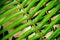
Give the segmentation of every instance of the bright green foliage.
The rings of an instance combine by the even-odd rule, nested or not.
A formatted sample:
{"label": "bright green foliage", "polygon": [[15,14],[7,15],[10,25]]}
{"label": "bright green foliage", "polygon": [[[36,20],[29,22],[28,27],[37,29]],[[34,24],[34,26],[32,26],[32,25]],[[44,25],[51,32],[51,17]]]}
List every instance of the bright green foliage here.
{"label": "bright green foliage", "polygon": [[[19,24],[20,25],[13,30],[14,30],[2,38],[1,40],[5,40],[12,36],[18,32],[28,27],[31,26],[31,29],[30,29],[21,35],[20,37],[17,38],[16,40],[21,40],[29,36],[30,34],[35,33],[35,35],[33,37],[29,38],[27,40],[38,40],[39,38],[42,40],[44,39],[44,40],[52,40],[58,36],[59,36],[60,33],[59,30],[60,31],[60,26],[48,38],[45,39],[43,38],[47,33],[50,32],[52,28],[54,25],[59,24],[60,21],[60,14],[58,13],[60,11],[60,1],[57,0],[38,0],[38,1],[37,0],[32,0],[32,1],[31,0],[21,0],[19,2],[17,0],[12,1],[9,4],[5,5],[0,10],[1,13],[0,13],[0,19],[5,18],[0,23],[1,26],[4,25],[5,23],[7,23],[10,21],[14,18],[20,15],[20,16],[23,15],[24,16],[14,21],[15,21],[9,24],[9,25],[1,30],[0,30],[0,34],[2,34],[3,32],[5,32],[11,29],[11,28],[13,28]],[[5,2],[7,2],[7,0],[3,0],[3,1],[1,1],[0,6],[3,5]],[[20,10],[17,12],[13,14],[10,13],[16,11],[16,10]],[[38,13],[36,17],[34,16],[36,14],[36,12],[40,11],[39,14]],[[28,20],[28,22],[22,24],[23,21]],[[50,19],[53,18],[54,16],[57,16],[57,17],[55,17],[55,19],[53,20]],[[31,12],[29,12],[31,10],[31,8],[33,8],[34,7],[34,9]],[[47,25],[45,28],[43,28],[44,25]],[[60,37],[57,38],[58,40],[60,40]],[[12,7],[12,8],[8,9],[9,7]],[[43,31],[42,31],[42,28],[43,28]],[[30,3],[28,2],[31,1]],[[42,38],[41,35],[43,36]],[[34,5],[36,5],[35,7]],[[40,32],[41,30],[42,32]],[[6,10],[8,10],[6,11]],[[36,24],[38,24],[36,25]],[[29,3],[29,4],[28,3]],[[28,5],[27,4],[28,4]],[[36,4],[37,4],[37,5]],[[5,10],[5,11],[4,10]],[[11,15],[10,15],[11,14]],[[9,15],[9,16],[8,15]],[[50,20],[50,21],[49,20]],[[40,22],[40,23],[39,22]],[[39,23],[39,24],[38,23]],[[48,25],[47,24],[48,24]],[[39,31],[39,32],[38,32]],[[40,32],[40,33],[39,33]]]}

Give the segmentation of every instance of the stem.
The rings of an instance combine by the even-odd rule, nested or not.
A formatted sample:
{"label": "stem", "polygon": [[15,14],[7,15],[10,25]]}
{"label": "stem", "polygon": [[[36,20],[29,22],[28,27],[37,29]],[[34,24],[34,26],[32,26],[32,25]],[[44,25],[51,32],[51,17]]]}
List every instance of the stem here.
{"label": "stem", "polygon": [[7,15],[13,11],[17,9],[20,9],[20,6],[19,5],[7,11],[1,15],[0,14],[0,18],[1,18]]}
{"label": "stem", "polygon": [[[32,5],[33,6],[31,3],[26,9],[26,11],[28,11],[28,9],[30,9]],[[1,31],[1,34],[2,32],[7,30],[7,28],[5,30]],[[12,26],[9,27],[11,28]],[[41,5],[42,3],[41,4],[39,3]],[[35,2],[35,0],[34,1]],[[42,2],[42,1],[41,2]],[[45,2],[45,1],[44,1]],[[47,2],[47,1],[46,2]],[[31,5],[31,6],[30,5]],[[38,6],[37,6],[38,7]],[[40,8],[41,8],[41,7]],[[22,21],[21,22],[22,22]],[[19,23],[20,23],[20,22]],[[14,25],[15,26],[15,25]]]}
{"label": "stem", "polygon": [[[11,19],[19,15],[23,14],[24,11],[22,9],[20,12],[16,13],[13,15],[11,15],[3,20],[4,21],[0,22],[0,26],[1,25],[7,22]],[[26,4],[25,2],[28,0],[25,0],[22,4],[23,6],[24,2]],[[5,6],[7,7],[13,4],[11,3],[7,6]],[[14,3],[17,1],[13,2]],[[16,9],[16,8],[15,7],[15,9]],[[10,10],[9,9],[9,11],[10,11]],[[4,13],[4,15],[5,15],[5,14]],[[5,8],[5,7],[4,7],[4,8]]]}
{"label": "stem", "polygon": [[58,35],[59,32],[60,35],[60,26],[56,31],[51,34],[51,36],[50,36],[45,40],[50,40],[55,38],[55,35]]}
{"label": "stem", "polygon": [[[24,17],[18,20],[17,20],[6,27],[1,31],[0,30],[0,34],[12,28],[12,27],[16,27],[15,26],[23,21],[28,19],[27,16],[24,16]],[[29,6],[27,7],[28,9],[30,5],[31,8],[32,6],[31,7],[32,3],[34,6],[35,0],[33,0]],[[14,16],[16,15],[12,16],[12,17],[16,17]],[[8,18],[8,20],[9,20],[9,19]],[[0,22],[0,24],[1,24],[1,23]],[[9,28],[8,29],[8,27],[9,27]]]}
{"label": "stem", "polygon": [[43,5],[47,2],[49,1],[47,0],[41,0],[36,7],[30,14],[31,17],[33,17],[33,16]]}
{"label": "stem", "polygon": [[[41,11],[41,13],[40,13],[41,15],[39,15],[33,20],[34,23],[37,23],[38,19],[40,19],[39,17],[41,17],[43,15],[43,13],[45,13],[48,10],[54,6],[55,3],[56,2],[52,1],[50,3],[47,7],[44,8],[44,10]],[[31,29],[29,31],[25,32],[23,35],[21,35],[21,38],[19,37],[19,39],[23,38],[29,35],[31,33],[35,31],[35,29],[33,28],[32,32],[29,33],[29,34],[26,34],[27,32],[29,32]],[[25,34],[26,36],[24,36]],[[22,36],[24,36],[24,37],[22,37]],[[51,3],[53,3],[51,4]],[[45,11],[43,12],[43,11]],[[37,19],[37,18],[39,18]],[[53,5],[53,6],[52,6]],[[37,20],[37,21],[36,20]]]}
{"label": "stem", "polygon": [[[14,17],[20,14],[14,14],[14,15],[9,16],[8,18],[6,18],[6,20],[3,20],[0,25],[4,24],[5,23],[7,22]],[[39,5],[44,4],[42,2],[45,2],[45,1],[42,1],[37,5],[37,7],[36,6],[35,11],[32,12],[31,15],[34,14],[38,9],[36,9],[36,8],[41,8],[41,6]],[[28,12],[29,10],[34,4],[35,3],[35,0],[32,1],[31,4],[26,8],[26,12]],[[3,17],[3,16],[7,15],[8,12],[0,16],[0,17]],[[11,17],[11,16],[13,16]],[[47,2],[47,1],[46,1]],[[19,12],[18,12],[19,13]],[[34,13],[33,12],[34,12]],[[21,13],[22,14],[22,13]]]}
{"label": "stem", "polygon": [[24,0],[26,1],[23,1],[22,5],[25,6],[26,6],[26,5],[29,0]]}
{"label": "stem", "polygon": [[[56,11],[57,8],[59,9],[58,7],[54,8],[54,10],[51,10],[55,12],[50,13],[48,15],[50,15],[56,13],[58,10]],[[16,34],[11,32],[12,34],[9,34],[7,35],[7,38],[13,35],[12,34]],[[18,29],[19,27],[16,30],[18,29],[18,31],[21,30],[22,28],[21,29]],[[51,16],[49,16],[49,19]],[[44,21],[46,18],[44,18]],[[8,36],[8,35],[10,35],[10,36]],[[4,39],[6,39],[5,37]],[[55,11],[54,10],[55,10]],[[52,15],[53,16],[53,15]],[[21,27],[21,26],[20,26]],[[25,27],[24,27],[25,28]],[[17,32],[17,31],[16,31]]]}
{"label": "stem", "polygon": [[[49,24],[45,31],[42,32],[43,35],[46,35],[47,31],[49,31],[53,26],[54,25],[60,20],[59,17],[60,19],[60,14],[56,19]],[[40,37],[36,35],[39,35],[37,34],[28,40],[35,40]],[[36,39],[36,37],[37,37],[37,38]],[[51,38],[52,38],[52,37],[51,36]]]}
{"label": "stem", "polygon": [[6,9],[7,7],[12,6],[15,4],[17,4],[17,1],[13,1],[15,2],[12,2],[4,6],[0,9],[0,12]]}
{"label": "stem", "polygon": [[[17,25],[18,23],[20,23],[25,20],[28,19],[27,17],[23,17],[22,19],[19,19],[19,21],[18,20],[15,23],[14,22],[12,24],[8,25],[9,28],[11,28],[13,26]],[[27,11],[30,11],[28,9],[30,9],[34,4],[35,3],[35,0],[32,1],[31,4],[26,9]],[[7,29],[6,28],[8,28],[6,27],[6,28],[2,29],[6,31]],[[9,18],[15,17],[15,15]],[[6,19],[8,21],[9,19],[8,20]],[[17,24],[16,23],[17,22]],[[10,25],[12,25],[10,26]],[[41,4],[40,4],[41,5]],[[38,6],[37,6],[38,7]],[[6,21],[5,22],[6,22]],[[1,22],[2,23],[2,22]],[[4,23],[4,22],[3,23]],[[6,30],[5,29],[6,29]],[[3,32],[4,32],[4,31]]]}

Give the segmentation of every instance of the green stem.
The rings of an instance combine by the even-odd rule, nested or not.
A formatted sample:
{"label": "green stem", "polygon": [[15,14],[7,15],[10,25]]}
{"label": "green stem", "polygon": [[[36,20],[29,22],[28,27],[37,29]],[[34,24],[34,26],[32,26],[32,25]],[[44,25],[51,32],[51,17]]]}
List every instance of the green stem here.
{"label": "green stem", "polygon": [[[47,15],[48,17],[47,18],[45,17],[45,19],[44,19],[46,21],[46,19],[49,19],[51,17],[51,15],[54,15],[55,11],[57,12],[58,9],[59,9],[59,6],[57,8],[54,9],[55,11],[51,12],[51,14],[49,16]],[[10,34],[4,38],[2,39],[6,39],[11,36],[12,34]],[[41,21],[44,22],[44,23],[40,23],[44,25],[45,23],[44,21]],[[16,29],[17,31],[14,32],[20,31]],[[39,28],[41,28],[41,26]],[[24,26],[23,27],[24,28]],[[57,9],[57,10],[56,9]],[[22,29],[22,28],[21,28]],[[14,33],[13,33],[14,34]]]}
{"label": "green stem", "polygon": [[[6,18],[6,20],[3,20],[0,25],[1,25],[5,23],[14,17],[20,14],[15,14],[10,16],[10,17]],[[41,4],[45,4],[43,2],[45,2],[45,1],[42,1],[37,5],[37,7],[36,6],[35,11],[32,11],[31,15],[34,14],[39,8],[41,8]],[[26,12],[29,11],[30,8],[33,6],[34,3],[35,3],[35,0],[33,0],[33,2],[25,9],[26,10]],[[6,15],[7,13],[4,14],[2,16]],[[38,8],[37,10],[36,8]],[[47,1],[46,1],[47,2]],[[33,12],[34,12],[34,13]],[[22,13],[21,13],[22,14]],[[11,17],[12,16],[12,17]]]}
{"label": "green stem", "polygon": [[29,35],[27,34],[32,34],[30,33],[36,31],[32,29],[34,28],[31,28],[31,29],[24,33],[22,34],[24,35],[20,35],[23,37],[19,37],[19,38],[15,40],[20,40],[26,37],[27,36]]}
{"label": "green stem", "polygon": [[[49,15],[56,13],[58,10],[56,11],[56,8],[54,10],[51,11],[54,11],[54,12],[48,14]],[[9,36],[8,35],[12,36],[12,34],[16,34],[11,32],[12,34],[9,34],[7,35],[7,39]],[[16,30],[18,29],[18,31],[21,30],[22,28],[21,29],[18,29],[19,27]],[[51,18],[49,17],[49,18]],[[20,27],[22,27],[20,26]],[[59,8],[58,9],[59,9]],[[54,10],[55,10],[55,11]],[[56,12],[55,11],[56,11]],[[53,15],[52,15],[53,16]],[[45,18],[46,19],[46,18]],[[48,21],[48,20],[47,20]],[[29,22],[28,22],[29,23]],[[17,32],[17,31],[16,31]],[[5,39],[5,38],[4,39]]]}
{"label": "green stem", "polygon": [[[16,20],[15,22],[12,23],[3,29],[2,31],[0,31],[0,34],[12,28],[13,27],[20,23],[23,21],[28,19],[27,16],[24,16],[24,17],[18,20]],[[31,4],[27,7],[28,9],[30,9],[30,7],[32,7],[34,5],[35,2],[35,0],[32,1]],[[15,17],[15,15],[11,17]],[[8,18],[9,21],[9,18]],[[32,6],[31,5],[32,5]],[[30,6],[30,7],[29,6]],[[23,12],[23,11],[22,11]],[[18,13],[19,14],[19,13]],[[7,19],[6,19],[7,20]],[[6,21],[5,22],[6,22]],[[0,24],[1,24],[1,23]]]}
{"label": "green stem", "polygon": [[28,39],[29,40],[35,40],[39,38],[39,33],[36,33],[33,37]]}
{"label": "green stem", "polygon": [[[26,20],[27,15],[26,17],[25,15],[23,19],[22,17],[21,19],[14,22],[8,26],[4,28],[4,29],[0,31],[0,35],[1,34],[6,31],[14,27],[14,25],[15,27],[17,23],[17,26],[19,22],[20,24],[21,20],[22,22],[24,18]],[[13,24],[13,25],[12,26],[12,24]]]}
{"label": "green stem", "polygon": [[[19,19],[19,21],[17,20],[15,23],[13,23],[9,25],[7,27],[2,30],[5,30],[6,31],[7,29],[6,28],[8,28],[9,27],[9,29],[13,27],[16,25],[16,22],[17,22],[17,24],[20,23],[23,21],[29,18],[28,17],[23,17],[22,19]],[[34,5],[35,2],[35,0],[32,1],[31,4],[26,8],[26,11],[30,11],[28,9],[30,9]],[[16,17],[14,16],[14,17]],[[41,5],[41,4],[40,4]],[[37,6],[38,7],[38,6]],[[13,16],[12,16],[13,17]],[[7,19],[6,20],[7,20]],[[6,21],[5,21],[6,22]],[[1,23],[2,23],[2,22]],[[11,26],[10,26],[11,25]],[[6,30],[5,29],[6,29]],[[4,32],[4,31],[3,31]]]}
{"label": "green stem", "polygon": [[15,2],[12,2],[4,6],[0,9],[0,12],[4,10],[10,6],[14,6],[12,5],[17,4],[17,1],[13,1]]}
{"label": "green stem", "polygon": [[36,7],[30,14],[31,17],[33,17],[33,16],[43,5],[47,2],[49,1],[47,0],[41,0]]}
{"label": "green stem", "polygon": [[[31,6],[34,6],[31,4],[26,8],[26,11],[28,11],[28,9],[30,9],[31,8]],[[2,33],[3,31],[6,31],[7,29],[4,30],[0,32]],[[12,26],[10,27],[11,28]],[[41,5],[40,3],[39,3]],[[41,6],[40,7],[41,8]],[[35,2],[35,1],[34,1]],[[42,1],[41,2],[42,2]],[[44,1],[45,2],[45,1]],[[47,1],[46,2],[47,2]],[[42,3],[43,4],[43,3]],[[31,6],[30,5],[31,5]],[[38,6],[37,6],[38,7]],[[36,11],[37,11],[37,10]],[[9,37],[9,36],[8,36]],[[5,39],[5,38],[4,38]]]}
{"label": "green stem", "polygon": [[[44,35],[46,35],[46,34],[53,26],[54,25],[60,20],[60,14],[55,20],[50,23],[46,29],[47,30],[45,30],[41,33]],[[33,40],[34,38],[34,40],[38,38],[40,37],[38,36],[37,35],[39,34],[37,34],[28,40]],[[35,37],[37,36],[37,38]],[[51,38],[52,38],[52,37],[51,36]]]}
{"label": "green stem", "polygon": [[24,0],[26,1],[23,1],[22,5],[25,6],[26,6],[26,5],[29,0]]}
{"label": "green stem", "polygon": [[60,14],[55,20],[50,23],[49,28],[48,26],[44,32],[43,31],[44,36],[48,31],[48,29],[49,31],[51,27],[57,23],[60,19],[59,20],[60,16]]}
{"label": "green stem", "polygon": [[[9,29],[8,26],[6,30]],[[20,29],[19,28],[19,30],[20,30]],[[5,31],[5,30],[4,29],[4,31]],[[3,32],[3,31],[2,30],[2,32]]]}
{"label": "green stem", "polygon": [[1,18],[7,15],[13,11],[21,8],[20,7],[19,5],[7,11],[1,15],[0,14],[0,18]]}
{"label": "green stem", "polygon": [[[42,15],[38,15],[33,21],[35,23],[39,20],[37,19],[41,19],[38,17],[40,17],[48,10],[54,6],[55,2],[53,1],[52,0],[48,6],[43,9],[45,10],[42,10],[40,14]],[[30,31],[32,29],[29,30],[22,35],[21,36],[21,38],[19,38],[19,39],[26,37],[27,36],[30,34],[31,33],[35,31],[35,29],[31,32],[28,34],[25,34]],[[25,37],[24,35],[25,35],[26,35]],[[53,5],[53,6],[52,7],[52,5]],[[43,13],[43,11],[44,11],[44,12]],[[36,22],[36,20],[37,20],[37,21]],[[24,37],[22,37],[23,36],[24,36]]]}
{"label": "green stem", "polygon": [[[16,32],[19,32],[21,30],[24,29],[24,27],[28,26],[28,25],[30,25],[30,23],[28,23],[21,26],[19,28],[16,28],[16,31],[14,31],[12,32],[6,36],[2,40],[5,40],[16,33]],[[20,29],[20,30],[19,29]],[[19,31],[18,31],[19,30]]]}
{"label": "green stem", "polygon": [[[56,12],[57,7],[60,5],[60,4],[54,9],[52,11],[52,13],[47,14],[49,15],[53,14],[57,12],[58,10]],[[55,20],[55,21],[50,24],[49,27],[51,27],[58,21],[59,17]],[[49,16],[45,17],[43,20],[47,21],[45,19]],[[44,36],[46,32],[47,34],[48,29],[47,31],[43,33]],[[55,9],[55,12],[53,13],[53,12]],[[41,27],[38,29],[41,29],[42,25]],[[44,24],[44,21],[42,21],[43,22]],[[58,7],[58,9],[59,9],[59,8]],[[45,23],[46,23],[47,22],[45,22]],[[35,34],[35,36],[36,36],[36,35]]]}
{"label": "green stem", "polygon": [[51,34],[51,36],[50,36],[45,40],[50,40],[55,38],[55,34],[56,36],[59,32],[60,35],[60,26],[56,31]]}
{"label": "green stem", "polygon": [[38,26],[40,30],[41,27],[42,29],[42,27],[49,19],[50,18],[55,14],[56,14],[56,12],[60,9],[59,5],[60,7],[60,4],[59,4],[54,8],[53,9],[47,16],[46,14],[45,18],[40,22],[42,23]]}
{"label": "green stem", "polygon": [[[4,21],[0,22],[0,26],[1,25],[7,22],[11,19],[15,17],[16,16],[23,14],[24,12],[22,9],[21,11],[12,15],[11,15],[3,20]],[[13,2],[6,6],[7,7],[11,5],[17,1]],[[25,0],[22,4],[23,6],[24,2],[26,6],[26,1],[28,0]],[[4,6],[4,8],[5,8],[5,7]]]}
{"label": "green stem", "polygon": [[[13,5],[19,3],[17,1],[13,1],[15,2],[10,2],[12,3],[8,4],[2,8],[0,10],[1,11],[5,10],[6,8]],[[7,15],[7,13],[6,12],[2,14],[0,17],[1,19],[1,16],[3,17]],[[22,4],[24,6],[28,1],[29,0],[25,0]],[[14,10],[12,9],[8,11],[7,10],[8,13]],[[17,8],[16,7],[16,9],[17,9]]]}

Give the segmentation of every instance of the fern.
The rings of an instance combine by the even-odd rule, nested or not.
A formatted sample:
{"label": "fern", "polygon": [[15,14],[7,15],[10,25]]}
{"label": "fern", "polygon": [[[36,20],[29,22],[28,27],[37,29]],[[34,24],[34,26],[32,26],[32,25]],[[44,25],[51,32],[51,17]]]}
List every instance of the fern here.
{"label": "fern", "polygon": [[[59,33],[60,29],[60,12],[59,13],[60,9],[60,1],[56,0],[10,0],[12,1],[8,0],[3,0],[2,2],[1,0],[0,7],[0,27],[5,26],[3,25],[9,22],[9,25],[8,25],[4,28],[1,30],[0,29],[0,34],[2,34],[7,31],[13,29],[11,28],[16,28],[14,30],[9,33],[5,36],[2,36],[4,37],[0,39],[1,40],[6,40],[13,36],[20,31],[21,31],[30,26],[31,26],[31,28],[25,32],[20,36],[16,39],[14,40],[24,40],[22,39],[26,38],[26,40],[55,40],[53,39],[59,40],[60,38],[59,34],[60,36],[60,31]],[[47,38],[43,38],[45,37],[47,33],[51,32],[52,31],[54,32]],[[59,27],[58,25],[57,29],[54,29],[55,24],[56,25],[59,24]],[[34,37],[29,38],[30,35],[32,34],[34,33],[36,34],[32,36]],[[32,8],[34,7],[34,8],[32,11],[31,8]],[[52,18],[55,17],[55,19]],[[53,28],[54,30],[52,30]],[[7,2],[9,3],[6,3]],[[41,12],[38,12],[39,11]],[[36,13],[37,12],[39,13]],[[48,26],[45,26],[46,25]]]}

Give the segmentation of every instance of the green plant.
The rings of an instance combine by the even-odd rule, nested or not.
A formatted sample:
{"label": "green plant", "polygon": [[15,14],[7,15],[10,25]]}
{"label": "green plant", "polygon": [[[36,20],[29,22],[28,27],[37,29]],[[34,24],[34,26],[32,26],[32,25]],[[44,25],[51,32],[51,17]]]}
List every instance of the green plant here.
{"label": "green plant", "polygon": [[[33,37],[29,38],[27,40],[37,40],[37,39],[41,39],[41,40],[52,40],[57,37],[58,35],[60,35],[60,32],[59,31],[60,31],[60,28],[57,28],[57,30],[54,33],[53,32],[51,36],[45,39],[44,39],[44,37],[47,33],[51,31],[50,29],[54,26],[54,25],[59,24],[58,22],[60,22],[60,14],[56,13],[60,11],[60,1],[57,0],[52,0],[50,1],[50,0],[39,0],[39,3],[35,3],[38,2],[37,0],[32,0],[31,3],[27,5],[27,3],[29,2],[29,0],[20,0],[19,2],[18,0],[12,1],[9,4],[5,5],[2,7],[1,8],[0,11],[1,13],[0,13],[0,19],[5,18],[2,21],[0,21],[0,26],[4,25],[6,23],[9,22],[10,20],[20,15],[21,16],[21,15],[25,15],[22,18],[17,19],[13,22],[10,24],[8,26],[1,30],[0,32],[1,35],[4,32],[12,28],[13,28],[19,24],[19,26],[18,27],[16,27],[16,29],[13,30],[14,30],[1,39],[1,40],[5,40],[12,36],[18,32],[28,27],[28,26],[31,26],[31,29],[28,30],[29,30],[22,34],[19,38],[17,38],[16,40],[21,40],[28,36],[31,34],[35,32],[35,35]],[[41,10],[40,13],[34,18],[34,16],[37,11]],[[29,13],[29,11],[32,7],[35,7],[35,9],[33,11]],[[13,14],[10,15],[10,13],[17,10],[19,10],[19,11]],[[54,17],[54,16],[59,15],[54,20],[51,20],[52,17]],[[29,21],[23,24],[21,24],[23,21],[28,20]],[[47,25],[43,30],[41,33],[40,31],[41,31],[44,25]],[[5,11],[4,10],[6,10],[7,9],[7,7],[9,7],[12,6],[12,8],[10,8],[9,10]],[[5,1],[1,3],[4,3],[8,1]],[[37,24],[38,22],[40,22],[40,24]],[[34,5],[37,4],[37,6]],[[49,12],[50,10],[51,12]],[[36,23],[37,25],[35,25]],[[2,5],[2,4],[1,4]],[[47,6],[46,5],[47,5]],[[44,6],[44,7],[43,6]],[[42,8],[43,7],[43,8]],[[2,11],[3,11],[3,12]],[[47,13],[46,13],[47,12]],[[29,14],[28,13],[29,13]],[[47,24],[48,24],[48,25]],[[31,25],[32,25],[32,26]]]}

